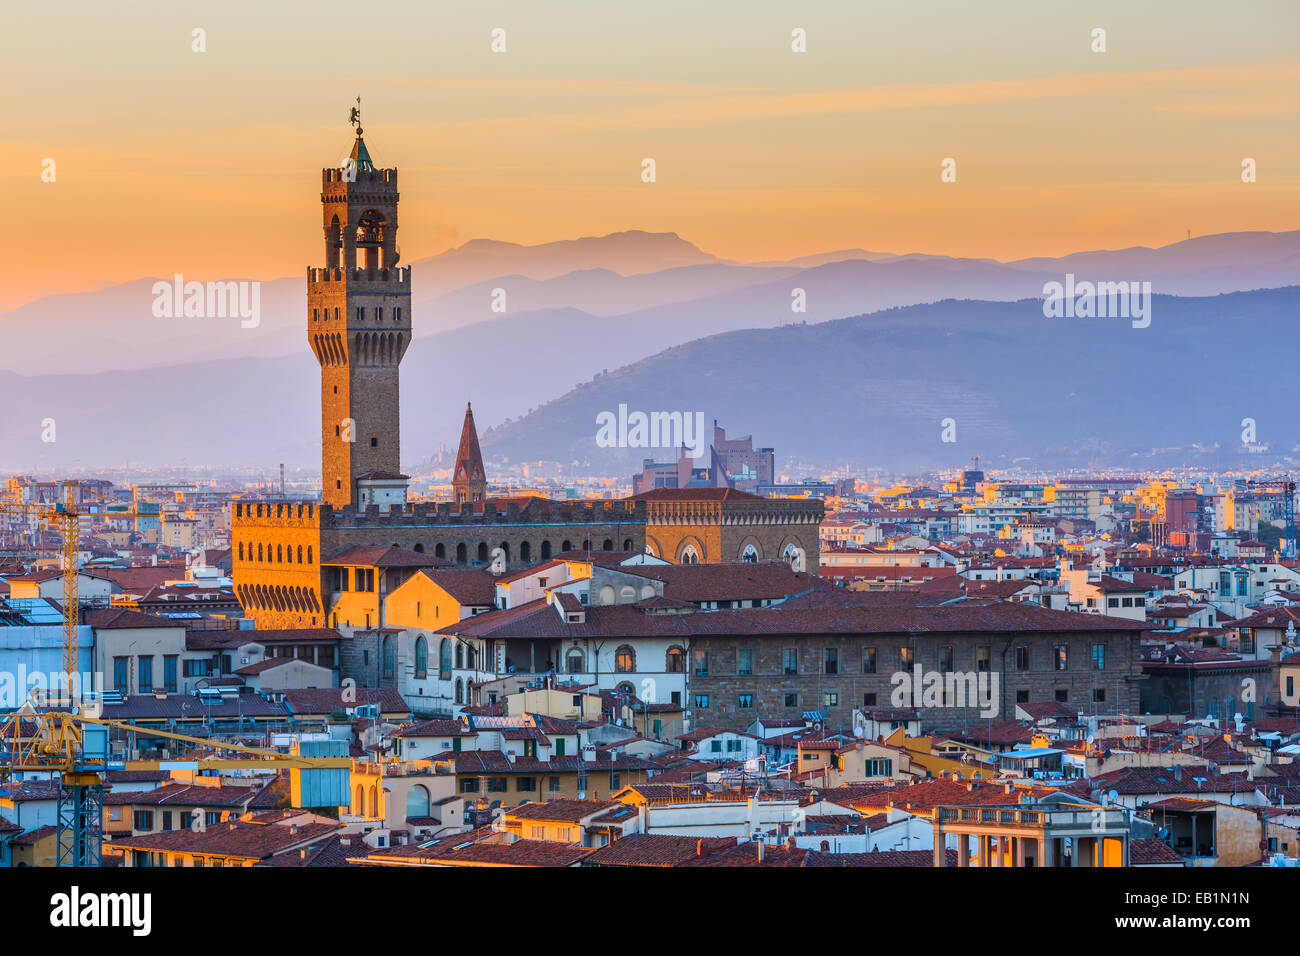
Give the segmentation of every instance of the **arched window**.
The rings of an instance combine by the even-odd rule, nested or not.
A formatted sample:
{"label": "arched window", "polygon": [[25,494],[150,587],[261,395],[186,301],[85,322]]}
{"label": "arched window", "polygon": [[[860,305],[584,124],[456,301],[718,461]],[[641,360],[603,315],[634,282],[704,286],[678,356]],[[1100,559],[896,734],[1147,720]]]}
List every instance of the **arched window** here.
{"label": "arched window", "polygon": [[263,546],[259,541],[257,548],[257,561],[260,562],[263,560]]}
{"label": "arched window", "polygon": [[592,547],[590,539],[584,539],[582,545],[582,549],[585,553],[591,551]]}
{"label": "arched window", "polygon": [[426,817],[430,816],[430,798],[429,791],[423,786],[418,784],[408,789],[406,797],[406,819]]}
{"label": "arched window", "polygon": [[238,558],[241,562],[244,558],[244,546],[242,540],[238,545]]}
{"label": "arched window", "polygon": [[365,816],[365,790],[363,784],[357,784],[355,794],[355,801],[353,811],[357,816]]}
{"label": "arched window", "polygon": [[283,563],[283,551],[281,545],[276,545],[276,563]]}
{"label": "arched window", "polygon": [[412,549],[415,553],[424,554],[425,552],[425,547],[423,543],[416,543]]}
{"label": "arched window", "polygon": [[628,645],[622,645],[617,650],[615,656],[615,669],[617,673],[630,673],[635,672],[635,653],[632,647]]}
{"label": "arched window", "polygon": [[467,563],[467,549],[465,543],[462,542],[456,545],[456,563],[463,565]]}
{"label": "arched window", "polygon": [[471,645],[467,647],[466,656],[467,667],[470,669],[475,669],[476,653],[474,647]]}
{"label": "arched window", "polygon": [[436,558],[445,559],[446,553],[445,545],[441,543],[436,544],[434,553]]}
{"label": "arched window", "polygon": [[569,674],[577,674],[583,672],[584,656],[582,650],[578,648],[571,648],[566,654],[567,670]]}
{"label": "arched window", "polygon": [[685,654],[683,649],[678,646],[673,646],[668,649],[666,656],[666,671],[669,673],[685,673]]}
{"label": "arched window", "polygon": [[455,704],[462,704],[465,702],[464,697],[464,685],[461,678],[457,678],[455,682]]}
{"label": "arched window", "polygon": [[394,676],[395,668],[395,652],[393,640],[391,636],[384,636],[382,644],[382,660],[383,676],[389,680]]}
{"label": "arched window", "polygon": [[752,543],[746,545],[741,554],[742,561],[748,563],[757,563],[759,558],[758,548]]}
{"label": "arched window", "polygon": [[372,785],[369,789],[369,811],[368,816],[373,819],[379,818],[379,810],[378,789],[377,785]]}
{"label": "arched window", "polygon": [[425,637],[421,635],[417,638],[415,648],[415,678],[424,680],[427,676],[427,665],[428,661],[427,644]]}
{"label": "arched window", "polygon": [[639,699],[636,693],[635,689],[631,683],[625,681],[616,686],[615,691],[629,703],[635,702]]}
{"label": "arched window", "polygon": [[630,585],[626,585],[620,589],[620,603],[633,603],[636,599],[636,589]]}
{"label": "arched window", "polygon": [[309,545],[307,548],[307,564],[310,565],[313,563],[313,555],[312,546]]}
{"label": "arched window", "polygon": [[606,606],[616,604],[616,593],[615,588],[611,585],[607,584],[602,586],[599,592],[599,606]]}
{"label": "arched window", "polygon": [[484,542],[480,542],[477,551],[477,560],[480,562],[486,562],[488,558],[488,545]]}
{"label": "arched window", "polygon": [[613,541],[610,539],[604,539],[602,547],[602,551],[608,552],[613,551]]}
{"label": "arched window", "polygon": [[455,665],[457,669],[463,669],[464,665],[464,645],[458,642],[457,642],[455,650]]}
{"label": "arched window", "polygon": [[572,550],[572,544],[569,539],[565,539],[562,544],[561,551],[563,552],[567,552]]}
{"label": "arched window", "polygon": [[542,542],[541,547],[540,554],[543,561],[550,559],[552,551],[551,543],[547,540]]}
{"label": "arched window", "polygon": [[633,550],[633,542],[631,538],[626,538],[623,542],[622,550],[629,552]]}
{"label": "arched window", "polygon": [[679,563],[683,565],[694,565],[699,563],[699,554],[694,545],[687,544],[682,550],[679,559]]}
{"label": "arched window", "polygon": [[782,553],[782,560],[790,564],[797,571],[803,570],[803,552],[797,545],[792,542],[786,546]]}
{"label": "arched window", "polygon": [[520,543],[519,552],[519,556],[521,563],[526,564],[530,562],[531,558],[531,550],[530,543],[526,541]]}
{"label": "arched window", "polygon": [[449,639],[445,638],[440,642],[439,655],[439,679],[448,681],[451,677],[451,649]]}
{"label": "arched window", "polygon": [[297,563],[302,565],[303,561],[303,549],[301,545],[297,548]]}

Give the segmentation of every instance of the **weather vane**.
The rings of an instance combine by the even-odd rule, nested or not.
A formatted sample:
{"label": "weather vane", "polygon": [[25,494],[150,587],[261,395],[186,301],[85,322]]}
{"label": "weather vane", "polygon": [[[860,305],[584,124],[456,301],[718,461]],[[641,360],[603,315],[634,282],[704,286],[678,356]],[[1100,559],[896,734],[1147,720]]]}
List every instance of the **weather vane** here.
{"label": "weather vane", "polygon": [[357,127],[358,136],[362,135],[361,122],[361,111],[360,109],[361,99],[359,95],[356,100],[357,105],[351,108],[350,120],[350,124]]}

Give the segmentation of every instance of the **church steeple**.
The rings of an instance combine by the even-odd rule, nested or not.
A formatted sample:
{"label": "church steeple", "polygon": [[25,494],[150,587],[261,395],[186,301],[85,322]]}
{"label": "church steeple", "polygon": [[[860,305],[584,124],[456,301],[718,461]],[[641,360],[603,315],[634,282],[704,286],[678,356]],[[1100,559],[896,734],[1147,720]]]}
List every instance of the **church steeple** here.
{"label": "church steeple", "polygon": [[487,487],[486,476],[473,417],[471,404],[467,402],[467,407],[453,475],[452,487],[456,503],[477,502],[485,500]]}

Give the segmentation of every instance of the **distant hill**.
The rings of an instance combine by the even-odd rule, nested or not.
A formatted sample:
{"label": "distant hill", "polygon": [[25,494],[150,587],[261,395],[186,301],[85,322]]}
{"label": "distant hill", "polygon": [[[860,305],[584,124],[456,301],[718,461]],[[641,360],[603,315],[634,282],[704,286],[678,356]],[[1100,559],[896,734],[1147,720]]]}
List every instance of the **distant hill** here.
{"label": "distant hill", "polygon": [[[601,333],[645,337],[639,358],[673,344],[723,331],[779,325],[795,320],[818,321],[947,298],[1013,300],[1041,294],[1044,282],[1074,271],[1081,279],[1149,279],[1158,293],[1195,296],[1300,283],[1300,233],[1239,233],[1202,237],[1155,249],[1137,248],[1013,262],[848,250],[805,256],[784,263],[740,264],[719,259],[674,234],[634,231],[530,246],[479,239],[412,264],[414,334],[418,340],[463,327],[518,319],[542,321],[551,312],[574,310],[607,320],[599,325]],[[92,291],[47,297],[0,315],[0,368],[27,374],[150,369],[227,358],[259,359],[305,353],[305,276],[261,282],[261,324],[246,330],[234,319],[155,318],[151,312],[153,279],[141,279]],[[504,289],[506,312],[493,311],[495,289]],[[795,290],[801,288],[805,312],[792,312]],[[187,280],[210,281],[228,277],[186,275]],[[65,346],[70,340],[79,346],[70,355]]]}
{"label": "distant hill", "polygon": [[[754,432],[755,442],[804,461],[855,463],[899,468],[961,465],[976,453],[987,462],[1119,465],[1156,460],[1231,461],[1253,459],[1240,450],[1243,417],[1255,418],[1259,442],[1268,442],[1270,463],[1300,445],[1291,368],[1269,355],[1295,342],[1300,286],[1287,288],[1196,298],[1154,297],[1151,327],[1137,330],[1124,318],[1045,319],[1041,299],[1012,302],[944,301],[821,323],[725,333],[679,345],[588,382],[522,418],[483,435],[484,453],[514,460],[545,458],[582,461],[591,471],[627,472],[645,456],[669,461],[672,451],[596,447],[596,415],[625,403],[630,410],[702,412],[710,425],[716,417],[732,434]],[[942,442],[943,421],[951,417],[956,423],[956,443]]]}
{"label": "distant hill", "polygon": [[[643,457],[670,458],[664,449],[597,449],[595,415],[626,402],[630,410],[695,411],[786,456],[802,461],[893,468],[959,465],[978,453],[988,463],[1148,465],[1186,461],[1272,463],[1300,444],[1288,347],[1295,342],[1300,287],[1199,298],[1156,297],[1151,327],[1136,330],[1123,319],[1046,319],[1040,302],[943,301],[821,323],[734,331],[663,346],[652,322],[627,335],[608,333],[608,319],[557,309],[459,329],[413,342],[402,368],[403,462],[411,465],[458,439],[465,401],[472,399],[489,459],[581,461],[591,470],[628,475]],[[288,356],[191,363],[152,371],[69,376],[0,374],[0,471],[123,463],[156,464],[314,465],[319,459],[319,369],[305,348]],[[1252,416],[1269,455],[1240,454],[1241,419]],[[955,418],[957,443],[941,443],[941,420]],[[41,442],[42,420],[56,421],[57,442]]]}

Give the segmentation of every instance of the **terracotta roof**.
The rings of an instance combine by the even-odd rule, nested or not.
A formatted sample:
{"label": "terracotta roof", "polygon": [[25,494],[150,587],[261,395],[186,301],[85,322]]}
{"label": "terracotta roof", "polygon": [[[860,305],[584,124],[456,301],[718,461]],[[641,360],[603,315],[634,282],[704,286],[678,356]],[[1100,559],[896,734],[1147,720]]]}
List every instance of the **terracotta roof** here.
{"label": "terracotta roof", "polygon": [[1115,617],[1048,610],[1034,605],[995,601],[933,606],[826,606],[804,609],[779,605],[768,608],[712,611],[683,615],[649,615],[629,604],[587,608],[584,624],[564,621],[542,598],[510,609],[492,611],[443,627],[440,632],[484,638],[563,638],[634,636],[656,637],[866,634],[949,633],[1113,632],[1147,630],[1146,624]]}
{"label": "terracotta roof", "polygon": [[599,849],[584,861],[584,866],[631,866],[664,867],[678,866],[721,850],[734,848],[737,840],[733,837],[712,837],[698,838],[691,836],[656,834],[629,834]]}
{"label": "terracotta roof", "polygon": [[396,736],[404,738],[430,738],[476,736],[477,732],[458,720],[446,719],[433,719],[402,729]]}
{"label": "terracotta roof", "polygon": [[1263,785],[1249,779],[1245,772],[1238,774],[1215,774],[1205,767],[1132,767],[1124,768],[1093,777],[1091,782],[1094,789],[1103,792],[1113,789],[1121,794],[1140,796],[1150,794],[1178,794],[1251,792]]}
{"label": "terracotta roof", "polygon": [[162,852],[177,852],[248,858],[261,860],[304,844],[310,844],[340,829],[339,824],[310,823],[301,825],[237,823],[210,825],[201,830],[182,829],[130,837],[105,838],[105,847]]}
{"label": "terracotta roof", "polygon": [[51,825],[45,825],[10,838],[9,842],[10,846],[31,846],[41,840],[57,835],[58,827]]}
{"label": "terracotta roof", "polygon": [[728,849],[721,849],[710,854],[685,861],[681,865],[691,867],[695,866],[706,867],[802,867],[810,851],[796,847],[763,845],[761,861],[759,855],[759,844],[752,842],[745,842]]}
{"label": "terracotta roof", "polygon": [[505,817],[526,820],[577,822],[595,814],[626,805],[620,801],[602,800],[557,799],[548,801],[531,802],[522,804],[503,812]]}
{"label": "terracotta roof", "polygon": [[259,862],[258,866],[290,867],[327,867],[346,866],[349,859],[367,855],[372,850],[359,836],[345,837],[336,834],[332,834],[299,850],[281,853]]}
{"label": "terracotta roof", "polygon": [[1015,707],[1025,712],[1031,719],[1036,721],[1048,718],[1077,720],[1077,711],[1057,701],[1031,701],[1016,704]]}
{"label": "terracotta roof", "polygon": [[83,616],[83,622],[97,629],[166,628],[185,628],[184,622],[143,613],[137,610],[126,608],[101,608],[88,611]]}
{"label": "terracotta roof", "polygon": [[166,806],[182,806],[213,807],[242,810],[252,806],[258,797],[262,796],[268,785],[246,786],[195,786],[177,782],[145,791],[132,791],[112,792],[105,794],[103,801],[105,805]]}
{"label": "terracotta roof", "polygon": [[143,720],[222,718],[287,718],[288,712],[283,704],[270,701],[257,694],[245,694],[209,702],[194,695],[172,695],[161,698],[151,695],[134,695],[126,697],[121,704],[105,702],[102,706],[102,716],[107,719],[120,720]]}
{"label": "terracotta roof", "polygon": [[467,568],[437,568],[435,569],[423,569],[420,573],[426,576],[454,598],[458,603],[468,606],[492,606],[495,602],[495,591],[496,579],[487,570]]}
{"label": "terracotta roof", "polygon": [[[298,715],[325,715],[337,710],[346,710],[369,704],[378,704],[381,713],[395,715],[410,714],[411,710],[409,705],[395,688],[357,688],[346,690],[342,688],[296,689],[282,691],[289,711]],[[346,691],[349,699],[343,700]]]}

